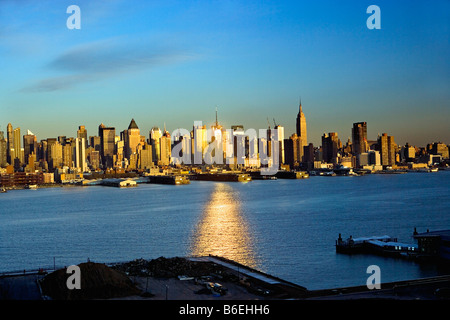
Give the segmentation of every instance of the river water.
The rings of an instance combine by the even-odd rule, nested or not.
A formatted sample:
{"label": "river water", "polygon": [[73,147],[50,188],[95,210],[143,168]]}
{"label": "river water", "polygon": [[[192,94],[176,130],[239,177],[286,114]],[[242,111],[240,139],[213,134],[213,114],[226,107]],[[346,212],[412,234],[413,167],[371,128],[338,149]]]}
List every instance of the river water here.
{"label": "river water", "polygon": [[350,177],[312,177],[308,179],[252,181],[248,183],[193,181],[188,185],[175,186],[169,185],[141,184],[136,188],[122,189],[102,186],[51,188],[32,190],[16,190],[0,194],[0,271],[31,269],[71,265],[89,260],[97,262],[116,262],[134,259],[215,254],[223,256],[311,289],[319,289],[366,284],[368,265],[380,266],[382,282],[413,279],[442,274],[448,271],[433,265],[419,264],[413,261],[368,255],[345,255],[335,253],[335,242],[340,232],[343,238],[382,235],[397,237],[400,242],[414,243],[412,236],[415,226],[418,231],[450,229],[450,171],[440,171],[435,173],[415,173]]}

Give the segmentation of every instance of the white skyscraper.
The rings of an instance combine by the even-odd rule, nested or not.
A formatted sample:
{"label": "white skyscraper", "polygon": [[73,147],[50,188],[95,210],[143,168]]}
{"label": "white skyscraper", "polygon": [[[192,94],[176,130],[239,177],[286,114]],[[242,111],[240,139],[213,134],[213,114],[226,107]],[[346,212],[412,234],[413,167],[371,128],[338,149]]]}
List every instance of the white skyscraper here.
{"label": "white skyscraper", "polygon": [[85,149],[85,144],[86,142],[84,138],[76,138],[75,141],[75,148],[74,153],[75,167],[77,168],[78,172],[83,172],[87,171],[87,167]]}

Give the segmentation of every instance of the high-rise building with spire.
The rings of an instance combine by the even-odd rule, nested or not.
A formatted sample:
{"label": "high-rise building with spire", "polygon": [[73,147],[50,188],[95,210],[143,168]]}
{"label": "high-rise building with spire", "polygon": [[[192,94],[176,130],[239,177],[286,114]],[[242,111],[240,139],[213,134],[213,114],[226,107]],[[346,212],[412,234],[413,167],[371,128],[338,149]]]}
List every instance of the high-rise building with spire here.
{"label": "high-rise building with spire", "polygon": [[302,104],[300,99],[299,106],[299,111],[297,116],[296,129],[296,133],[301,143],[301,148],[302,148],[308,145],[307,142],[307,132],[306,119],[302,109]]}

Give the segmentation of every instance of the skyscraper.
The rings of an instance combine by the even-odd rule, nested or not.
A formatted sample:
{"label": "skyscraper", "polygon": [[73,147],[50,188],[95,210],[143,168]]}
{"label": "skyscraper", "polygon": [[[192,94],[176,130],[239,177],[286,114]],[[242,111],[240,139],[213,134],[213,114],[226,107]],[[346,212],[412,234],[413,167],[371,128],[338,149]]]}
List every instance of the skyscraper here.
{"label": "skyscraper", "polygon": [[28,157],[32,154],[36,155],[37,153],[37,140],[36,135],[35,135],[29,130],[28,130],[26,135],[23,136],[24,148],[24,162],[28,164]]}
{"label": "skyscraper", "polygon": [[53,171],[57,168],[61,168],[63,165],[63,147],[59,142],[57,139],[47,139],[48,143],[47,147],[49,151],[49,161],[48,159],[49,168]]}
{"label": "skyscraper", "polygon": [[296,127],[296,132],[297,136],[301,141],[302,148],[308,145],[307,142],[307,132],[306,119],[302,109],[301,99],[300,101],[299,106],[299,111],[297,116]]}
{"label": "skyscraper", "polygon": [[192,147],[193,161],[194,164],[202,164],[203,162],[203,153],[207,146],[207,138],[206,127],[204,124],[203,126],[201,121],[196,121],[194,122],[193,133],[193,137],[192,141],[193,145]]}
{"label": "skyscraper", "polygon": [[87,171],[86,155],[85,150],[86,152],[85,141],[87,141],[83,138],[76,138],[75,141],[74,153],[75,167],[80,173]]}
{"label": "skyscraper", "polygon": [[148,169],[152,167],[153,166],[152,157],[152,146],[145,142],[144,142],[143,146],[141,150],[139,150],[139,168],[142,169]]}
{"label": "skyscraper", "polygon": [[77,132],[77,138],[84,138],[86,143],[85,144],[86,148],[88,147],[88,143],[87,130],[86,131],[85,126],[79,126],[79,130]]}
{"label": "skyscraper", "polygon": [[14,141],[13,128],[11,123],[8,123],[7,128],[7,161],[11,166],[14,162],[14,154],[13,156],[14,150]]}
{"label": "skyscraper", "polygon": [[160,146],[162,134],[161,130],[157,127],[156,126],[151,129],[149,136],[150,134],[150,144],[152,147],[152,159],[155,164],[158,165],[161,159],[161,150]]}
{"label": "skyscraper", "polygon": [[140,141],[140,130],[137,125],[134,119],[132,119],[129,125],[128,130],[125,130],[123,135],[124,143],[124,153],[125,158],[130,159],[131,154],[137,154],[137,146],[139,145]]}
{"label": "skyscraper", "polygon": [[14,140],[14,159],[19,159],[19,162],[20,164],[24,163],[23,155],[21,145],[21,133],[20,128],[17,128],[13,130]]}
{"label": "skyscraper", "polygon": [[4,132],[2,131],[0,131],[0,167],[6,167],[7,165],[7,141],[4,137]]}
{"label": "skyscraper", "polygon": [[160,139],[161,143],[160,142],[161,152],[160,151],[161,158],[161,165],[169,165],[171,160],[171,137],[169,132],[164,129],[163,135]]}
{"label": "skyscraper", "polygon": [[367,141],[367,123],[365,122],[359,122],[353,124],[352,132],[352,136],[353,154],[356,155],[367,152],[368,148]]}
{"label": "skyscraper", "polygon": [[285,162],[285,154],[284,135],[284,127],[278,124],[276,124],[274,128],[275,129],[277,130],[277,136],[279,151],[279,164],[284,164]]}
{"label": "skyscraper", "polygon": [[338,151],[340,142],[339,141],[338,135],[336,132],[332,132],[328,134],[330,135],[324,134],[322,137],[322,153],[323,161],[327,163],[332,163],[336,164],[337,162]]}
{"label": "skyscraper", "polygon": [[107,127],[102,123],[99,127],[99,133],[101,145],[101,153],[102,163],[105,168],[113,168],[113,159],[115,147],[115,127]]}
{"label": "skyscraper", "polygon": [[290,165],[291,168],[298,167],[302,161],[303,157],[303,148],[301,139],[300,139],[296,133],[293,133],[288,139],[284,139],[285,151],[285,163],[289,165]]}

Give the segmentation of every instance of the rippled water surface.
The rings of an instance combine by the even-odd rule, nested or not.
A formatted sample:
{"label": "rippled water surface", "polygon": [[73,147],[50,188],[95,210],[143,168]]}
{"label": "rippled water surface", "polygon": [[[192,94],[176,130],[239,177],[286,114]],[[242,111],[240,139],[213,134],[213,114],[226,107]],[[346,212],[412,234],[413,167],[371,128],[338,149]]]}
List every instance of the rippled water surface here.
{"label": "rippled water surface", "polygon": [[344,238],[387,234],[401,241],[415,243],[411,236],[415,226],[418,231],[450,229],[450,171],[433,173],[412,173],[397,175],[371,175],[359,177],[313,177],[302,180],[283,180],[253,181],[246,183],[192,181],[190,185],[181,186],[142,184],[136,188],[126,189],[99,186],[55,188],[11,191],[0,195],[0,271],[6,271],[52,267],[54,259],[58,266],[77,264],[84,261],[111,262],[147,258],[216,254],[221,255],[312,289],[357,285],[364,285],[368,276],[365,269],[372,264],[380,265],[382,282],[424,277],[446,272],[432,265],[421,265],[410,261],[366,255],[349,256],[335,253],[334,243],[340,232]]}

